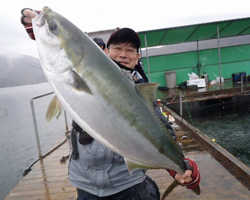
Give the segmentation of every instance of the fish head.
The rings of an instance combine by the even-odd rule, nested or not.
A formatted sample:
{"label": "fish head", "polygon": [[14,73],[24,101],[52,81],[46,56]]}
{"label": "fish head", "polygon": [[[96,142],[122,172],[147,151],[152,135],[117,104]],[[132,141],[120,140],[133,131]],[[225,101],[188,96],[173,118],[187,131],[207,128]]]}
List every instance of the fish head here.
{"label": "fish head", "polygon": [[44,7],[41,13],[36,15],[32,20],[33,27],[39,54],[41,64],[43,68],[51,73],[58,74],[63,73],[72,69],[81,61],[83,56],[81,46],[77,44],[80,42],[77,37],[81,32],[78,28],[65,18],[48,7]]}

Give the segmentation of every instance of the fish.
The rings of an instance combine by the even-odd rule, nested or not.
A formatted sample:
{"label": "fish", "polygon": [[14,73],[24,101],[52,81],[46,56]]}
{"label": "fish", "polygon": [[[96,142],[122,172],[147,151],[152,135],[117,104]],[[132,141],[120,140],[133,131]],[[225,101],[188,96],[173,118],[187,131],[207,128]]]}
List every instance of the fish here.
{"label": "fish", "polygon": [[40,14],[36,14],[32,21],[38,51],[40,60],[45,77],[50,84],[55,94],[48,108],[46,117],[48,121],[63,109],[72,117],[75,122],[97,141],[113,151],[124,157],[125,162],[130,173],[139,168],[148,169],[170,169],[182,174],[185,172],[185,166],[183,162],[183,155],[179,147],[160,120],[157,116],[153,107],[153,102],[156,101],[156,91],[159,83],[146,83],[136,84],[122,71],[120,67],[101,50],[93,41],[90,37],[71,22],[60,14],[45,6]]}

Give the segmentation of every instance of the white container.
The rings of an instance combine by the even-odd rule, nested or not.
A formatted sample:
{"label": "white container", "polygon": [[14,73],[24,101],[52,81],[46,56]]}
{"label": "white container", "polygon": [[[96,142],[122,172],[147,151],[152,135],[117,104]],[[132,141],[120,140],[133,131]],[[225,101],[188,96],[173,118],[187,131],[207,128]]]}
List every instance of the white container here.
{"label": "white container", "polygon": [[202,87],[206,87],[206,84],[205,79],[194,79],[192,80],[187,80],[187,86],[193,85],[197,85],[199,87],[197,88]]}
{"label": "white container", "polygon": [[165,74],[166,86],[166,87],[170,89],[172,88],[176,88],[176,71],[167,71],[163,74]]}
{"label": "white container", "polygon": [[[220,83],[220,77],[216,77],[216,82],[219,83]],[[221,77],[221,83],[224,83],[224,79],[225,78]]]}

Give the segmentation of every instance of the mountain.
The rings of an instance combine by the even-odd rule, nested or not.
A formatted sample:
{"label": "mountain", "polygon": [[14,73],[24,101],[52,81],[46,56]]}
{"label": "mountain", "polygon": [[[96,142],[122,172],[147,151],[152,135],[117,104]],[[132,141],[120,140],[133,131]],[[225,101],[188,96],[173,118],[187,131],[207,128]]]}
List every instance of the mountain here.
{"label": "mountain", "polygon": [[47,81],[43,73],[40,63],[39,59],[31,56],[23,55],[6,55],[0,54],[0,88],[27,85],[42,83]]}

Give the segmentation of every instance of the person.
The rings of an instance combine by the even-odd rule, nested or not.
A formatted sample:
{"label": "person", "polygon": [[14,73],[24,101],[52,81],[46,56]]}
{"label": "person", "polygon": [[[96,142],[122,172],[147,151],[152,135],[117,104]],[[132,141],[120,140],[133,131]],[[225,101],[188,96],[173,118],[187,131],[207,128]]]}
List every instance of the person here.
{"label": "person", "polygon": [[[123,157],[116,153],[105,147],[94,139],[88,140],[81,140],[80,132],[72,130],[76,136],[76,147],[77,153],[75,158],[71,155],[69,163],[69,180],[72,185],[77,188],[77,200],[159,200],[160,196],[159,189],[153,180],[149,177],[145,175],[145,170],[139,169],[130,174],[124,161]],[[135,31],[129,28],[122,28],[113,33],[110,37],[107,43],[107,48],[103,51],[123,70],[130,71],[131,73],[135,72],[138,74],[134,78],[135,82],[146,82],[135,68],[140,57],[139,50],[141,42],[139,37]],[[168,170],[170,175],[173,177],[183,185],[186,185],[189,189],[196,187],[200,181],[199,170],[195,162],[189,159],[185,159],[184,162],[188,168],[183,176],[171,170]],[[22,12],[22,16],[21,20],[30,36],[32,35],[32,31],[31,18],[35,16],[35,12],[25,8]],[[173,131],[171,127],[166,120],[167,128],[171,131]],[[154,104],[157,113],[159,108]]]}
{"label": "person", "polygon": [[94,40],[93,41],[103,50],[105,50],[106,46],[102,38],[96,37],[92,39]]}

